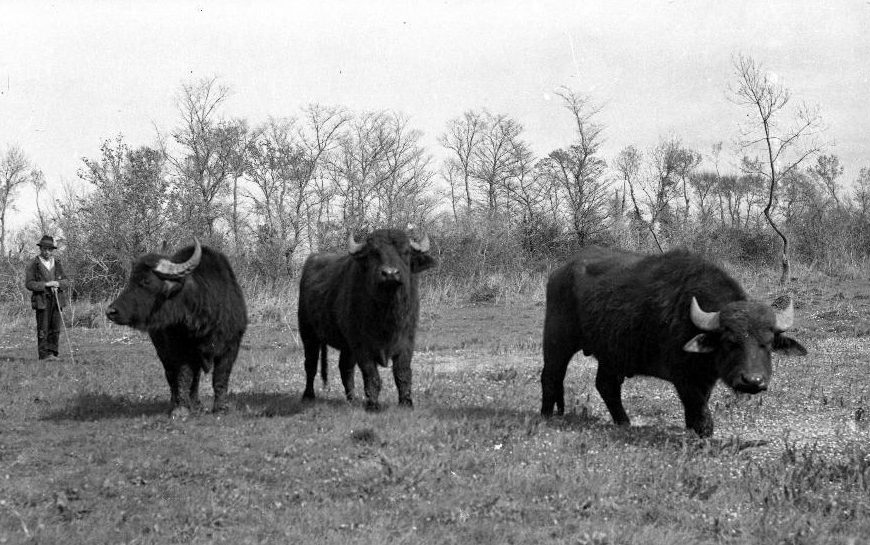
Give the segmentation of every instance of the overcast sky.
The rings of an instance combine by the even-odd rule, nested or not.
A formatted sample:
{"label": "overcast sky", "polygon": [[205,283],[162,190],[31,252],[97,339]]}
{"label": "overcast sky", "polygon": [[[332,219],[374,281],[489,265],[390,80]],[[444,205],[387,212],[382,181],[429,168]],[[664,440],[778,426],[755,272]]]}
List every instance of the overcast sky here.
{"label": "overcast sky", "polygon": [[448,121],[471,108],[512,115],[524,125],[526,138],[539,155],[567,145],[572,137],[572,123],[553,91],[563,85],[587,95],[604,107],[598,119],[605,127],[607,160],[630,143],[645,149],[672,134],[704,154],[716,140],[732,141],[745,111],[728,100],[727,85],[735,80],[731,57],[737,52],[752,56],[791,90],[795,100],[818,104],[828,128],[829,152],[839,155],[851,180],[870,160],[870,3],[866,0],[828,2],[798,0],[778,1],[432,1],[281,2],[237,1],[180,2],[82,1],[49,2],[8,0],[0,2],[0,151],[17,144],[46,175],[50,188],[75,179],[83,156],[97,158],[101,141],[122,133],[132,146],[154,143],[155,127],[167,133],[179,118],[173,101],[182,83],[215,76],[234,90],[225,112],[256,124],[271,116],[290,116],[305,104],[342,105],[354,111],[393,109],[408,115],[412,126],[423,131],[429,152],[438,153],[436,140]]}

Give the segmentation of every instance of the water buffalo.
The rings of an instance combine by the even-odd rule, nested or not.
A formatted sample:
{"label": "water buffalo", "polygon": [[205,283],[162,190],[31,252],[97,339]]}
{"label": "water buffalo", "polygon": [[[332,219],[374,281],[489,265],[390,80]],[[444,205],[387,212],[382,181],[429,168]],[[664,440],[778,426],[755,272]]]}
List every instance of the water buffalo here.
{"label": "water buffalo", "polygon": [[303,399],[314,399],[314,385],[319,355],[322,359],[321,372],[325,384],[326,352],[328,345],[340,350],[339,368],[347,399],[353,400],[355,364],[359,366],[363,378],[367,409],[377,410],[381,383],[378,366],[388,366],[391,359],[400,405],[412,406],[411,388],[412,376],[411,365],[419,307],[416,274],[436,265],[436,259],[429,254],[428,236],[415,243],[404,230],[382,229],[370,233],[364,242],[356,242],[351,234],[348,241],[347,254],[312,254],[305,262],[301,276],[298,311],[299,334],[304,346],[306,381]]}
{"label": "water buffalo", "polygon": [[226,395],[230,376],[247,323],[246,307],[243,295],[230,264],[223,254],[199,243],[195,238],[195,244],[179,251],[171,258],[152,253],[140,257],[133,265],[127,287],[107,309],[106,316],[113,322],[147,332],[164,367],[171,392],[172,417],[185,417],[191,410],[199,407],[198,389],[201,372],[213,371],[214,411],[221,411],[227,407]]}
{"label": "water buffalo", "polygon": [[580,252],[575,258],[552,273],[547,284],[545,322],[543,336],[542,404],[541,413],[545,416],[564,413],[564,380],[569,361],[579,350],[596,358],[598,363],[595,385],[616,424],[626,426],[631,424],[621,401],[621,387],[625,378],[640,375],[657,377],[672,382],[684,407],[686,427],[705,438],[713,434],[713,420],[707,405],[711,391],[719,378],[737,392],[754,393],[766,390],[771,374],[771,351],[794,355],[806,355],[805,347],[783,333],[793,324],[793,305],[779,312],[765,304],[749,300],[740,285],[718,266],[685,250],[650,256],[592,247]]}

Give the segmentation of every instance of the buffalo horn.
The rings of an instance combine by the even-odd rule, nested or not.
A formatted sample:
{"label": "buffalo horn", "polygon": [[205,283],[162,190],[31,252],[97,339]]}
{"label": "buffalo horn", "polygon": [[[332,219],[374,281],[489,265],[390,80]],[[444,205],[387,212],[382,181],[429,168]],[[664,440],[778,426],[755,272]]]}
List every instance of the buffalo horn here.
{"label": "buffalo horn", "polygon": [[695,297],[692,297],[690,312],[691,319],[695,326],[704,331],[713,331],[719,328],[719,312],[706,312],[701,309]]}
{"label": "buffalo horn", "polygon": [[411,248],[419,252],[424,253],[428,251],[430,246],[428,235],[424,234],[423,239],[418,242],[411,240],[410,243]]}
{"label": "buffalo horn", "polygon": [[774,329],[778,332],[784,332],[792,327],[794,320],[794,309],[792,300],[789,300],[789,304],[785,309],[775,312],[775,322]]}
{"label": "buffalo horn", "polygon": [[175,263],[168,259],[164,258],[160,259],[154,269],[155,272],[163,277],[171,279],[177,279],[189,275],[198,265],[201,258],[201,246],[198,238],[194,237],[194,251],[190,258],[184,262],[180,263]]}
{"label": "buffalo horn", "polygon": [[366,243],[359,243],[355,241],[353,233],[351,232],[348,237],[348,250],[349,254],[353,255],[357,253],[362,250]]}

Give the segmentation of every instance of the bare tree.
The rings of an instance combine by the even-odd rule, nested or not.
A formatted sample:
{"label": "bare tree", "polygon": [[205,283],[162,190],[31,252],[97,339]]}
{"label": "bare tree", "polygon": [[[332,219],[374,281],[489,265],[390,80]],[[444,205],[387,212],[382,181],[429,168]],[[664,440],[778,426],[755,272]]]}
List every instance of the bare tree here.
{"label": "bare tree", "polygon": [[460,179],[460,173],[459,168],[455,162],[447,160],[442,163],[441,170],[441,176],[448,184],[452,215],[454,221],[458,221],[459,217],[457,207],[457,202],[458,198],[457,191],[459,191]]}
{"label": "bare tree", "polygon": [[679,145],[679,141],[676,139],[677,145],[673,155],[674,167],[674,174],[682,183],[682,190],[684,202],[684,221],[688,222],[691,208],[689,187],[691,178],[700,164],[703,158],[701,154],[686,147]]}
{"label": "bare tree", "polygon": [[562,88],[556,94],[562,98],[564,107],[570,112],[575,126],[575,140],[566,148],[554,150],[539,164],[542,174],[550,183],[560,188],[567,211],[572,231],[581,243],[606,229],[609,215],[609,181],[605,178],[606,162],[599,155],[602,138],[603,126],[593,121],[594,117],[600,112],[600,108],[592,105],[590,98],[579,94],[567,88]]}
{"label": "bare tree", "polygon": [[793,126],[785,127],[780,124],[781,118],[791,98],[790,92],[778,82],[776,77],[768,73],[750,57],[737,55],[733,60],[737,82],[731,89],[732,100],[737,104],[754,110],[757,114],[756,122],[748,122],[743,125],[740,144],[744,149],[762,147],[765,160],[746,164],[763,166],[754,172],[766,178],[768,193],[763,215],[782,241],[782,268],[780,280],[783,284],[788,280],[790,271],[789,252],[789,239],[772,216],[779,180],[821,149],[813,137],[821,131],[821,118],[817,108],[810,108],[805,105],[800,106],[795,114]]}
{"label": "bare tree", "polygon": [[856,205],[859,216],[866,222],[870,217],[870,168],[865,167],[860,169],[859,174],[854,183],[853,198]]}
{"label": "bare tree", "polygon": [[6,244],[5,246],[7,212],[13,209],[19,188],[28,181],[31,168],[30,162],[23,151],[18,146],[10,146],[0,160],[0,255],[6,256]]}
{"label": "bare tree", "polygon": [[41,233],[48,233],[48,219],[42,209],[41,198],[41,193],[46,190],[47,183],[43,172],[37,169],[31,171],[29,181],[34,190],[34,199],[37,210],[37,217]]}
{"label": "bare tree", "polygon": [[650,155],[651,165],[651,174],[648,178],[648,182],[643,188],[646,194],[651,217],[650,224],[654,229],[657,225],[671,231],[678,223],[675,213],[671,204],[678,196],[680,190],[678,183],[681,174],[681,170],[685,168],[687,154],[678,138],[672,137],[660,142],[652,151]]}
{"label": "bare tree", "polygon": [[182,199],[186,206],[183,211],[182,223],[186,224],[195,232],[213,236],[216,220],[223,215],[220,197],[229,191],[229,183],[238,171],[238,150],[241,143],[239,137],[248,131],[241,127],[243,121],[226,121],[220,117],[220,108],[229,96],[230,90],[228,86],[218,84],[216,77],[183,84],[176,105],[181,116],[181,124],[172,134],[174,141],[181,148],[179,157],[166,153],[175,167],[181,185]]}
{"label": "bare tree", "polygon": [[844,167],[840,163],[839,156],[833,155],[821,155],[817,157],[816,163],[808,168],[809,173],[823,185],[827,193],[834,201],[837,208],[843,207],[838,194],[840,188],[839,179],[842,175],[844,171]]}
{"label": "bare tree", "polygon": [[241,241],[241,227],[242,223],[240,201],[240,183],[247,169],[249,144],[257,138],[257,131],[250,131],[247,122],[243,120],[237,120],[232,123],[228,123],[224,132],[225,141],[223,147],[227,152],[225,158],[231,183],[231,195],[230,224],[234,248],[237,253],[242,249],[243,245]]}
{"label": "bare tree", "polygon": [[429,167],[430,160],[419,143],[423,133],[409,128],[407,119],[399,113],[381,111],[364,113],[351,120],[343,131],[326,170],[340,207],[342,224],[354,228],[375,225],[401,225],[427,214],[424,196],[430,187],[433,175]]}
{"label": "bare tree", "polygon": [[[540,171],[549,184],[558,186],[566,207],[571,229],[579,242],[586,242],[594,235],[606,229],[608,194],[606,182],[597,177],[589,178],[588,165],[575,145],[566,150],[561,149],[551,152],[548,157],[542,160],[539,165]],[[600,173],[603,169],[603,163],[594,169]]]}
{"label": "bare tree", "polygon": [[262,272],[274,280],[283,272],[292,273],[292,257],[301,237],[304,224],[304,209],[308,204],[310,178],[307,174],[309,170],[304,150],[295,137],[295,121],[291,119],[271,119],[257,130],[257,137],[248,144],[246,173],[253,186],[249,194],[258,222],[256,229],[257,237],[257,260],[262,266]]}
{"label": "bare tree", "polygon": [[721,176],[716,172],[707,170],[693,173],[689,178],[689,182],[697,198],[697,204],[699,220],[702,229],[707,229],[712,224],[716,201],[711,202],[716,193],[716,189],[719,184]]}
{"label": "bare tree", "polygon": [[[464,193],[466,204],[466,209],[470,211],[473,205],[472,186],[473,171],[475,170],[474,163],[477,150],[487,126],[485,114],[469,110],[464,113],[462,117],[451,120],[448,124],[447,131],[438,138],[439,143],[451,153],[446,162],[445,172],[450,173],[451,190],[455,196],[454,187],[458,187]],[[455,201],[453,205],[455,210]]]}
{"label": "bare tree", "polygon": [[615,168],[620,175],[623,181],[624,187],[627,187],[632,203],[634,211],[634,222],[644,225],[650,233],[660,252],[663,251],[661,244],[653,226],[653,222],[654,218],[648,221],[645,217],[641,209],[641,202],[638,195],[642,186],[640,178],[640,170],[642,165],[643,157],[642,153],[635,146],[630,145],[619,152],[614,162]]}
{"label": "bare tree", "polygon": [[[333,148],[339,129],[348,119],[341,110],[311,105],[303,109],[303,118],[271,119],[256,131],[256,138],[248,145],[248,176],[254,188],[249,194],[259,221],[257,228],[259,259],[268,275],[276,280],[278,272],[285,271],[293,275],[293,259],[300,244],[311,229],[312,208],[318,207],[317,178],[326,154]],[[281,261],[273,263],[276,258]]]}
{"label": "bare tree", "polygon": [[422,223],[426,202],[423,198],[430,188],[434,174],[429,167],[430,158],[420,144],[422,133],[418,130],[408,128],[408,119],[400,115],[393,115],[388,127],[392,130],[391,146],[387,148],[384,158],[384,175],[376,186],[378,201],[377,224],[392,226]]}
{"label": "bare tree", "polygon": [[480,142],[475,151],[472,174],[480,191],[485,197],[485,205],[487,214],[493,216],[499,213],[500,202],[504,196],[504,189],[510,179],[515,176],[520,160],[516,153],[522,150],[525,145],[520,143],[523,126],[517,121],[504,114],[495,115],[485,112],[485,128],[482,133]]}
{"label": "bare tree", "polygon": [[389,127],[390,115],[385,112],[366,112],[353,119],[340,137],[335,156],[330,162],[328,170],[331,181],[337,195],[341,197],[342,224],[358,227],[374,216],[373,209],[376,204],[376,189],[385,173],[385,163],[387,151],[393,146],[392,133]]}
{"label": "bare tree", "polygon": [[527,224],[537,217],[543,217],[542,207],[546,200],[547,182],[536,167],[534,154],[527,144],[521,140],[516,140],[513,144],[516,149],[512,152],[516,159],[515,166],[512,176],[504,180],[504,191],[513,217],[515,210],[522,223]]}

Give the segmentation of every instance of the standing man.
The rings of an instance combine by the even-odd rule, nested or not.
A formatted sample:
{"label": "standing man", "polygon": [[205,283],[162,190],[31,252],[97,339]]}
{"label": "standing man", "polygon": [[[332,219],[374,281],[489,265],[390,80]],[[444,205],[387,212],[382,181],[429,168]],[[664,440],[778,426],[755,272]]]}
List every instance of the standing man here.
{"label": "standing man", "polygon": [[60,332],[61,317],[59,308],[64,303],[60,293],[68,289],[69,283],[59,260],[54,257],[53,253],[56,248],[53,237],[44,235],[37,245],[40,249],[40,254],[33,259],[26,269],[25,284],[27,289],[32,292],[31,300],[32,308],[36,310],[38,354],[40,360],[58,360],[58,343]]}

